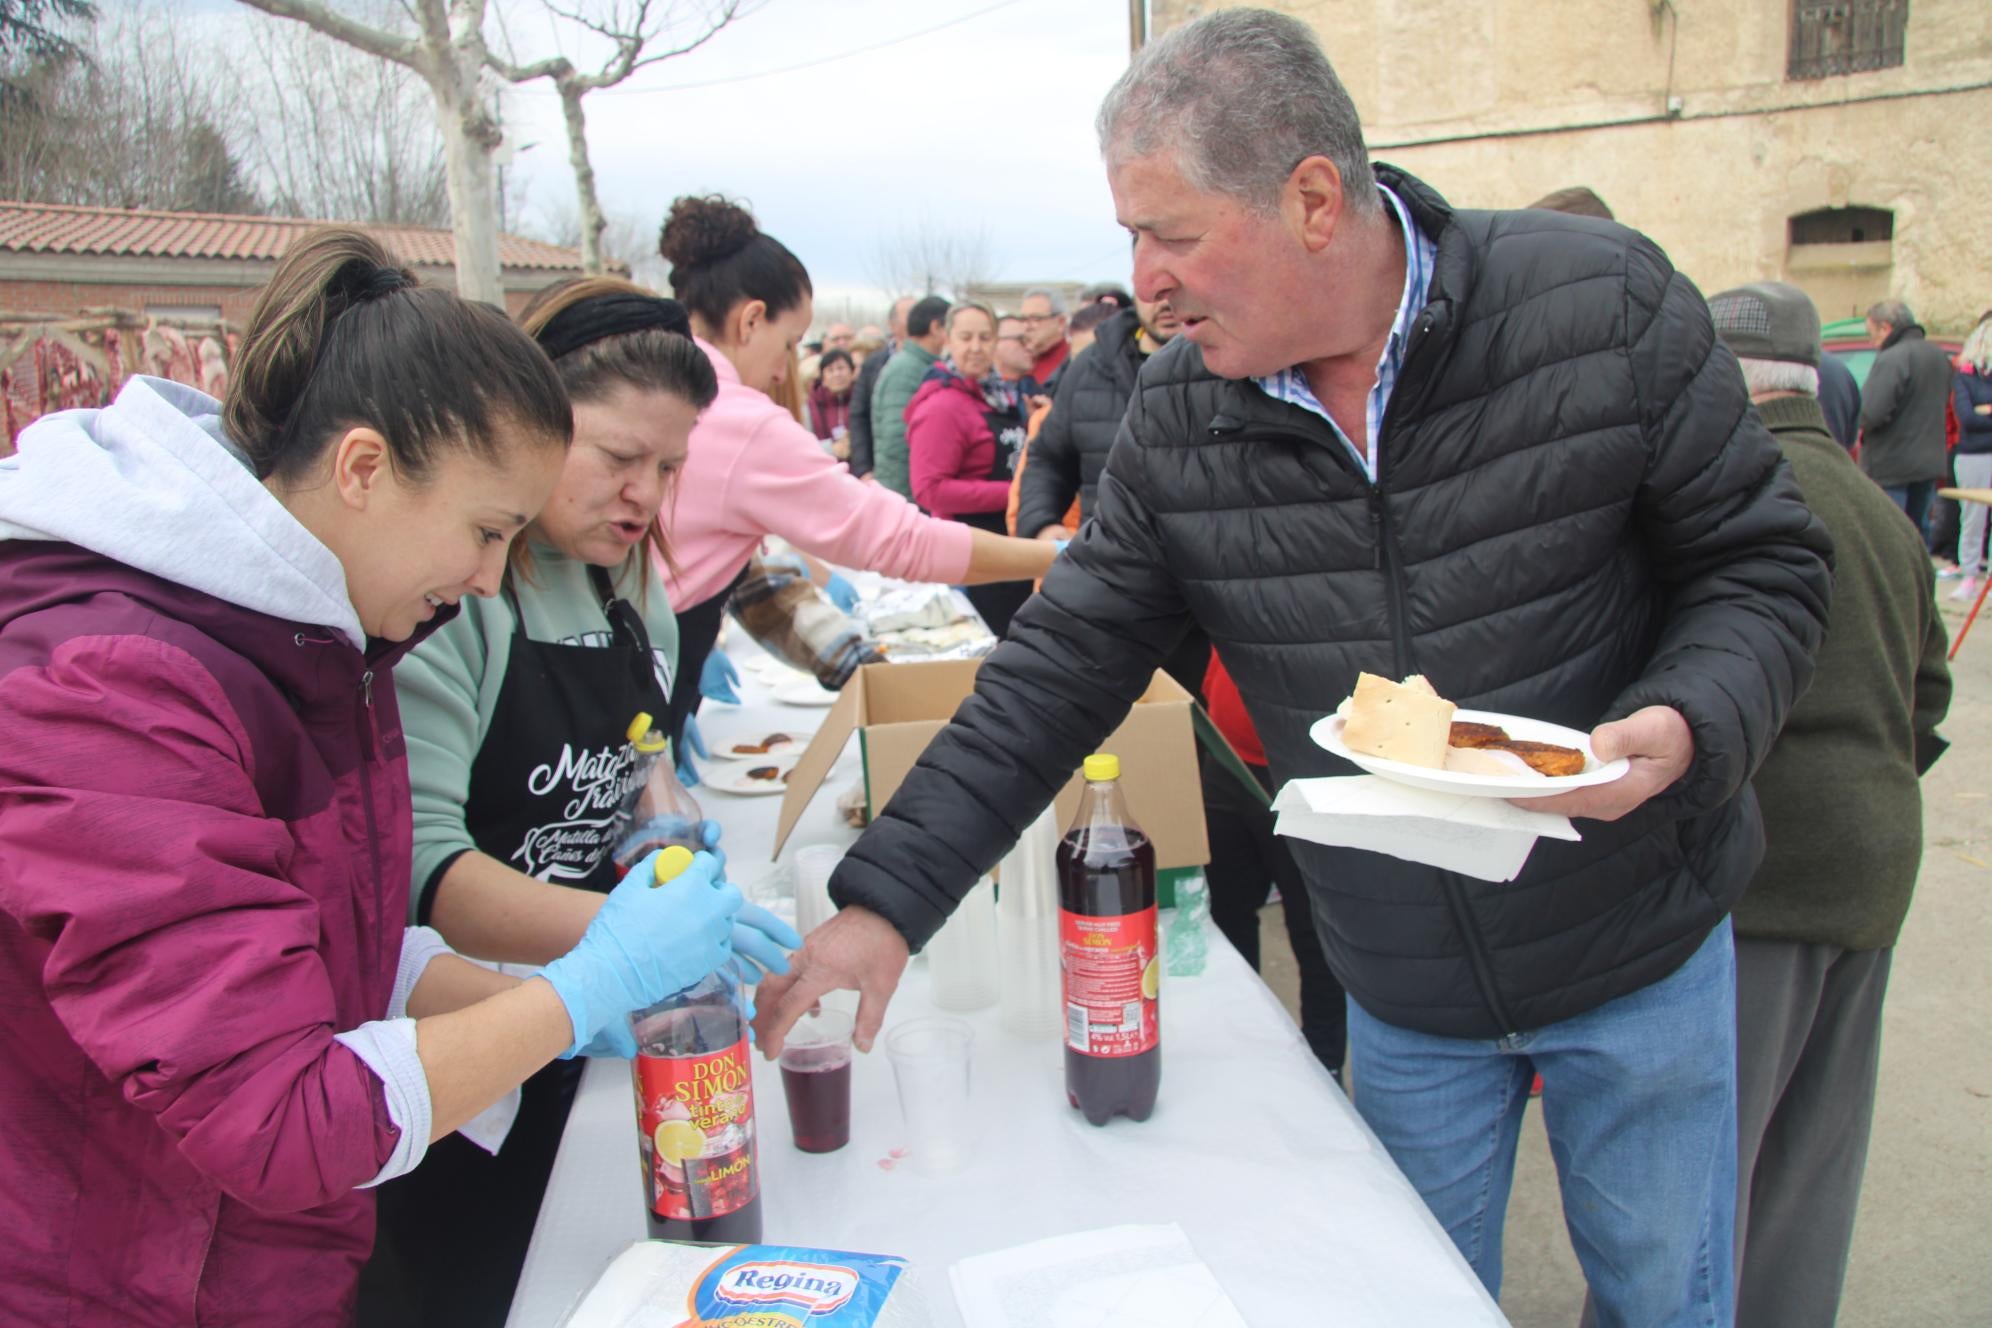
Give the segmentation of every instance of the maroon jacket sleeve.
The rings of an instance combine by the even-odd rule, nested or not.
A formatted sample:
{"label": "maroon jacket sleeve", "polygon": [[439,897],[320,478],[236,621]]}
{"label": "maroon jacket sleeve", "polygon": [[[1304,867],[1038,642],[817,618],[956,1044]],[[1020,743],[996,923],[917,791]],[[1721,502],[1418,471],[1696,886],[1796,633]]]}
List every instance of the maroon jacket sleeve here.
{"label": "maroon jacket sleeve", "polygon": [[317,1206],[373,1179],[391,1154],[397,1137],[373,1072],[333,1037],[341,1022],[318,940],[318,902],[287,875],[308,870],[287,823],[264,814],[252,785],[249,738],[214,678],[174,646],[136,636],[76,638],[40,666],[16,668],[0,687],[0,906],[38,943],[43,987],[56,1015],[82,1050],[134,1105],[153,1115],[190,1163],[227,1192],[261,1211],[295,1211]]}
{"label": "maroon jacket sleeve", "polygon": [[945,517],[1007,510],[1009,481],[987,479],[986,475],[965,476],[966,458],[978,435],[987,436],[987,426],[972,401],[961,391],[950,389],[934,392],[909,410],[907,436],[911,487],[915,501],[933,514]]}

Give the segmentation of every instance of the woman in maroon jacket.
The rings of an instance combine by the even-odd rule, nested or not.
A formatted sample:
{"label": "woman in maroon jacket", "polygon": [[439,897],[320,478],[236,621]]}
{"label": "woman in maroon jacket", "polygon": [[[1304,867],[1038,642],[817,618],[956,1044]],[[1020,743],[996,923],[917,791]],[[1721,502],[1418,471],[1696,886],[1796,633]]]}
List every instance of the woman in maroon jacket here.
{"label": "woman in maroon jacket", "polygon": [[[935,364],[905,409],[910,476],[914,500],[928,512],[999,534],[1007,534],[1006,513],[1014,467],[1027,433],[1023,404],[990,378],[996,341],[996,316],[985,304],[967,303],[955,305],[947,316],[947,356]],[[1029,583],[1005,582],[965,588],[968,596],[992,632],[1003,637],[1013,614],[1032,593]]]}
{"label": "woman in maroon jacket", "polygon": [[824,352],[818,363],[818,379],[809,389],[807,400],[809,420],[812,431],[841,460],[847,460],[849,455],[848,435],[856,367],[850,353],[840,348]]}
{"label": "woman in maroon jacket", "polygon": [[388,667],[464,595],[495,592],[510,542],[554,490],[573,420],[558,378],[542,353],[497,310],[424,287],[364,234],[328,229],[294,244],[255,306],[223,403],[164,379],[133,377],[110,407],[47,416],[22,433],[18,457],[0,469],[0,987],[0,1113],[0,1322],[85,1326],[351,1322],[358,1271],[373,1240],[373,1185],[413,1168],[435,1137],[472,1124],[499,1138],[507,1092],[553,1057],[578,1053],[628,1012],[695,981],[728,959],[738,897],[709,856],[655,891],[649,863],[632,872],[576,948],[524,983],[458,959],[427,929],[404,929],[412,825],[404,739]]}

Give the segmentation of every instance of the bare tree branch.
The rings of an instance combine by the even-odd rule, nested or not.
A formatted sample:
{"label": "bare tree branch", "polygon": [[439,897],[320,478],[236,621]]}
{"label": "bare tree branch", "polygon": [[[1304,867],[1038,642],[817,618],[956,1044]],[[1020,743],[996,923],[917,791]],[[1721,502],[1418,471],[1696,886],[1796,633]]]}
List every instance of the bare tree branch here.
{"label": "bare tree branch", "polygon": [[617,1],[604,10],[569,7],[552,0],[541,0],[548,12],[613,43],[614,53],[595,71],[583,74],[563,55],[523,65],[487,52],[487,64],[501,77],[514,83],[546,78],[553,82],[559,96],[580,213],[580,237],[584,268],[593,274],[603,271],[602,234],[609,224],[600,204],[587,143],[584,98],[589,92],[620,84],[637,70],[697,50],[743,14],[748,0],[723,0],[702,10],[697,21],[700,29],[690,39],[666,49],[650,50],[679,19],[677,0],[664,0],[660,10],[653,0],[636,0],[631,8]]}
{"label": "bare tree branch", "polygon": [[[296,22],[254,16],[242,49],[227,63],[232,85],[242,90],[250,105],[236,136],[271,210],[297,216],[441,226],[450,224],[450,206],[442,140],[428,109],[433,99],[422,77],[406,66],[378,59]],[[399,20],[399,6],[374,0],[373,11],[390,22]]]}
{"label": "bare tree branch", "polygon": [[318,0],[240,0],[263,12],[298,22],[364,52],[417,70],[429,86],[443,140],[449,181],[458,291],[467,297],[503,306],[504,294],[497,239],[497,194],[493,156],[503,139],[502,129],[490,109],[485,79],[487,52],[483,31],[487,0],[406,0],[419,36],[408,39],[333,12]]}
{"label": "bare tree branch", "polygon": [[911,292],[942,293],[957,297],[986,278],[989,267],[987,234],[980,228],[957,231],[928,217],[878,240],[868,269],[874,283],[889,295]]}
{"label": "bare tree branch", "polygon": [[383,59],[420,69],[422,48],[419,42],[383,31],[349,19],[312,0],[239,0],[244,4],[273,16],[297,20],[340,41]]}

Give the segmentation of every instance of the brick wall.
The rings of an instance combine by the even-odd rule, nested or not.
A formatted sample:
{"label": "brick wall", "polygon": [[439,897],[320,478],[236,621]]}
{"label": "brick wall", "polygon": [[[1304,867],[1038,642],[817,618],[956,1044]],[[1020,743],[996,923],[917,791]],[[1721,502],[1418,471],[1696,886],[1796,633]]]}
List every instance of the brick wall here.
{"label": "brick wall", "polygon": [[0,280],[0,309],[11,313],[30,312],[73,315],[87,308],[114,307],[142,314],[148,305],[197,306],[220,306],[223,318],[238,324],[245,322],[259,289],[255,287],[103,284],[62,281]]}

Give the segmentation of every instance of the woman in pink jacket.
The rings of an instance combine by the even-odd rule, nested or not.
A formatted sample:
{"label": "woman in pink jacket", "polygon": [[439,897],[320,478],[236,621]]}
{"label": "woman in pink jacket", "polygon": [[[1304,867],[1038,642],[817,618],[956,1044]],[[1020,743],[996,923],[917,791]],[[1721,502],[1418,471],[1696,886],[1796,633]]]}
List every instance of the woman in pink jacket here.
{"label": "woman in pink jacket", "polygon": [[[947,355],[932,367],[905,410],[910,476],[915,501],[934,515],[954,519],[976,530],[1004,532],[1012,477],[1028,431],[1022,405],[991,378],[996,340],[996,316],[985,304],[966,303],[953,306],[947,318]],[[967,594],[991,631],[1000,637],[1007,632],[1010,619],[1031,592],[1029,584],[1005,583],[968,587]]]}
{"label": "woman in pink jacket", "polygon": [[[907,580],[970,584],[1042,578],[1056,552],[1047,542],[1017,539],[926,515],[892,491],[861,481],[823,451],[813,434],[766,395],[786,376],[789,357],[813,319],[813,291],[806,269],[784,245],[759,231],[752,214],[722,199],[686,197],[675,200],[663,229],[659,249],[672,265],[672,291],[690,312],[695,338],[711,357],[720,382],[718,399],[699,417],[674,501],[662,515],[676,567],[667,571],[667,589],[679,619],[679,677],[698,678],[715,641],[726,600],[762,540],[771,533],[824,562],[874,570]],[[671,728],[676,736],[697,701],[697,688],[679,687],[672,697]]]}
{"label": "woman in pink jacket", "polygon": [[108,408],[49,415],[26,430],[0,474],[0,1068],[0,1323],[69,1325],[348,1324],[375,1226],[372,1186],[415,1167],[432,1141],[461,1127],[502,1138],[507,1093],[551,1059],[586,1051],[631,1011],[696,981],[728,960],[739,899],[709,854],[657,890],[648,862],[629,874],[574,949],[524,983],[460,960],[427,928],[405,929],[412,829],[405,742],[389,666],[469,595],[495,593],[510,543],[554,490],[573,423],[569,403],[547,358],[497,310],[424,287],[364,234],[324,229],[295,243],[258,300],[233,365],[226,404],[169,381],[135,376]]}

